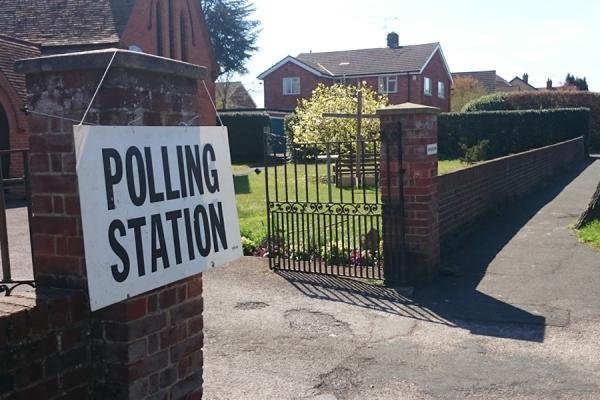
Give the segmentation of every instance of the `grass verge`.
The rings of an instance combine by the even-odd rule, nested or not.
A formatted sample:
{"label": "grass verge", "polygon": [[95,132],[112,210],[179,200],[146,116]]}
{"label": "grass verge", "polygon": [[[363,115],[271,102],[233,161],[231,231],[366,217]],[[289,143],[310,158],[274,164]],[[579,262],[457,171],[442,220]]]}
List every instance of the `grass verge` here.
{"label": "grass verge", "polygon": [[600,250],[600,220],[595,220],[584,226],[584,227],[577,231],[577,234],[580,240],[586,243],[599,250]]}

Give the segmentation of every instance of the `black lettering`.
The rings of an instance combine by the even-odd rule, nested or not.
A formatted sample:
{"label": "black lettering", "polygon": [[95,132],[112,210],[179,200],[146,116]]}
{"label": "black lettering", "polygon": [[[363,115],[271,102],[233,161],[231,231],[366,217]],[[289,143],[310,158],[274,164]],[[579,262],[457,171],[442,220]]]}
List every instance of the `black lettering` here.
{"label": "black lettering", "polygon": [[204,177],[208,191],[212,193],[219,191],[219,186],[218,173],[216,169],[209,170],[209,162],[208,155],[212,156],[211,157],[210,161],[214,162],[216,159],[214,148],[211,144],[206,144],[203,150],[203,159]]}
{"label": "black lettering", "polygon": [[[204,257],[208,256],[210,253],[211,244],[210,229],[210,221],[207,214],[206,210],[203,205],[198,205],[194,211],[194,227],[197,247],[201,256]],[[203,241],[202,234],[200,225],[202,224],[204,233],[204,244]],[[200,213],[202,216],[202,221],[200,221]]]}
{"label": "black lettering", "polygon": [[181,194],[182,198],[183,198],[187,197],[187,192],[186,179],[184,163],[183,148],[182,146],[176,146],[177,155],[178,163],[178,167],[180,180]]}
{"label": "black lettering", "polygon": [[126,250],[118,241],[115,235],[117,231],[121,237],[126,236],[126,230],[124,224],[119,220],[115,220],[110,223],[108,234],[109,242],[111,248],[115,254],[120,259],[123,266],[122,270],[119,270],[118,264],[111,265],[111,269],[112,275],[116,282],[124,282],[128,277],[130,269],[130,261]]}
{"label": "black lettering", "polygon": [[157,263],[158,259],[161,259],[163,267],[165,269],[170,267],[162,223],[161,216],[160,214],[156,214],[151,216],[151,224],[152,262],[151,264],[152,272],[156,272],[158,268]]}
{"label": "black lettering", "polygon": [[215,204],[209,204],[209,210],[212,232],[212,236],[214,244],[214,251],[217,252],[219,251],[219,246],[218,242],[217,237],[218,236],[225,251],[228,247],[226,234],[224,217],[223,216],[222,203],[218,202],[217,204],[218,212],[215,208]]}
{"label": "black lettering", "polygon": [[[119,154],[114,148],[101,149],[102,151],[106,194],[108,210],[112,210],[115,209],[114,194],[113,186],[120,182],[123,176],[123,171],[122,160]],[[111,160],[114,160],[116,170],[112,171],[111,164]]]}
{"label": "black lettering", "polygon": [[161,148],[163,167],[163,171],[164,175],[165,183],[166,196],[167,200],[171,200],[180,198],[180,191],[172,189],[172,185],[170,171],[169,158],[168,153],[168,149],[166,146],[162,146]]}
{"label": "black lettering", "polygon": [[138,273],[140,277],[145,275],[145,269],[143,251],[142,235],[141,228],[146,225],[146,221],[145,217],[141,217],[128,220],[128,228],[134,230],[134,234],[136,247],[136,253],[138,269]]}
{"label": "black lettering", "polygon": [[186,231],[187,239],[188,250],[189,260],[191,261],[195,259],[194,245],[193,240],[193,236],[191,220],[190,211],[188,208],[184,209],[184,219]]}
{"label": "black lettering", "polygon": [[[146,199],[147,192],[146,179],[144,172],[143,158],[141,153],[138,148],[131,146],[126,153],[126,166],[127,184],[130,197],[131,200],[134,205],[139,206],[143,205]],[[133,169],[134,158],[137,167],[139,186],[139,196],[136,190]]]}
{"label": "black lettering", "polygon": [[182,210],[174,210],[176,211],[166,212],[166,220],[171,222],[172,231],[173,239],[173,245],[175,250],[175,254],[176,264],[178,265],[182,263],[181,245],[180,240],[178,221],[182,216]]}
{"label": "black lettering", "polygon": [[199,193],[200,194],[204,194],[203,181],[202,183],[201,163],[200,154],[198,145],[194,145],[194,153],[192,153],[192,148],[189,146],[185,146],[186,162],[189,186],[189,190],[190,196],[194,196],[194,180]]}
{"label": "black lettering", "polygon": [[146,168],[147,177],[150,196],[150,202],[153,203],[164,201],[164,194],[159,192],[157,194],[155,184],[153,167],[152,156],[150,147],[145,147],[144,150],[145,154]]}

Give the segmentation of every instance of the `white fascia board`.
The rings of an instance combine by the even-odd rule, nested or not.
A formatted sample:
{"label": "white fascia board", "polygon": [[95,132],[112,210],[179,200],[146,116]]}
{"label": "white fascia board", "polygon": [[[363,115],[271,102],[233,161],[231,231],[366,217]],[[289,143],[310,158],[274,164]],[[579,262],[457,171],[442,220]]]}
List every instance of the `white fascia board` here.
{"label": "white fascia board", "polygon": [[454,82],[453,78],[451,74],[450,70],[440,45],[438,44],[427,60],[424,64],[419,73],[422,74],[437,52],[439,51],[445,68],[446,68],[446,71],[451,83],[451,86],[453,86]]}
{"label": "white fascia board", "polygon": [[264,78],[272,73],[287,63],[290,62],[320,77],[326,77],[331,78],[330,76],[326,76],[316,69],[311,67],[310,66],[291,56],[287,56],[267,70],[259,75],[257,78],[260,80],[264,80]]}

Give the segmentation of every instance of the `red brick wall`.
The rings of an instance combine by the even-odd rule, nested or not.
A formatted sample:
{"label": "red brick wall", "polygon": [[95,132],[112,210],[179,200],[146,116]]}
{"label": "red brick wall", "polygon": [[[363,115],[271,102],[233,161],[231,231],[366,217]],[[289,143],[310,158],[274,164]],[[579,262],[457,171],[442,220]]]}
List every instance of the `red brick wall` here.
{"label": "red brick wall", "polygon": [[583,138],[579,138],[558,144],[486,162],[458,171],[438,177],[439,199],[439,215],[440,237],[442,251],[447,254],[461,239],[475,228],[479,220],[489,212],[505,204],[530,192],[543,181],[553,176],[574,163],[583,159],[585,155]]}
{"label": "red brick wall", "polygon": [[57,297],[46,297],[42,294],[28,293],[0,298],[0,399],[85,399],[90,397],[92,378],[92,355],[88,340],[91,330],[91,324],[85,298],[82,294]]}
{"label": "red brick wall", "polygon": [[[149,397],[192,400],[202,398],[202,275],[197,275],[93,313],[86,321],[92,326],[91,336],[86,336],[87,348],[93,363],[93,374],[79,377],[78,381],[96,398],[140,399]],[[34,275],[39,289],[61,294],[56,289],[67,289],[81,293],[77,306],[90,310],[86,293],[86,272],[73,139],[73,123],[32,114],[30,118],[31,178],[33,205],[32,225],[34,258]],[[197,83],[192,79],[144,70],[116,66],[109,72],[86,122],[102,125],[125,125],[140,115],[139,125],[175,125],[196,115],[198,110]],[[68,118],[79,118],[87,106],[103,71],[92,69],[68,72],[39,72],[27,76],[27,86],[34,109],[47,113],[57,113]],[[6,372],[7,365],[0,363],[0,377]],[[57,309],[46,313],[50,320],[54,319]],[[83,392],[76,399],[86,398]],[[31,378],[40,383],[42,378]]]}
{"label": "red brick wall", "polygon": [[[317,87],[318,83],[332,84],[334,82],[331,79],[321,78],[302,68],[290,62],[288,62],[265,78],[264,81],[264,92],[265,108],[278,109],[284,109],[293,110],[297,105],[297,101],[302,98],[306,99],[311,97],[313,90]],[[283,77],[299,77],[301,91],[300,95],[283,95]]]}
{"label": "red brick wall", "polygon": [[[451,82],[443,62],[440,52],[437,51],[425,69],[422,75],[417,78],[416,95],[416,103],[437,107],[443,112],[450,112],[450,94]],[[430,96],[424,94],[424,77],[429,77],[432,81],[432,95]],[[445,96],[442,100],[438,96],[438,82],[443,82],[445,85]]]}
{"label": "red brick wall", "polygon": [[[22,102],[15,90],[11,86],[1,73],[0,76],[0,107],[2,107],[8,119],[9,129],[9,144],[11,149],[19,149],[28,148],[29,139],[27,133],[27,121],[25,115],[20,111],[23,107]],[[18,177],[23,175],[23,157],[19,154],[15,154],[11,156],[9,171],[11,177]]]}
{"label": "red brick wall", "polygon": [[[171,41],[169,37],[168,1],[163,0],[159,3],[162,10],[162,39],[163,45],[162,56],[179,60],[183,60],[181,35],[182,27],[180,23],[182,15],[186,26],[187,38],[187,62],[207,67],[209,72],[206,82],[210,95],[215,100],[215,92],[214,81],[217,77],[218,67],[215,60],[210,39],[204,20],[204,16],[198,1],[173,0],[173,42],[175,47],[172,52],[170,46]],[[157,46],[156,2],[148,1],[137,1],[134,7],[127,25],[121,39],[120,46],[126,49],[131,45],[136,45],[142,48],[145,53],[160,55]],[[201,125],[215,125],[216,114],[204,87],[200,82],[198,86],[200,117]]]}

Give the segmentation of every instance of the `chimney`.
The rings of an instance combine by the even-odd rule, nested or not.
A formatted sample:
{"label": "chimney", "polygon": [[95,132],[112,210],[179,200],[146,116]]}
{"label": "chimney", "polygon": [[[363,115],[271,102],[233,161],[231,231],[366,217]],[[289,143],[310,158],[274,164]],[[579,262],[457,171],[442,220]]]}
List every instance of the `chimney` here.
{"label": "chimney", "polygon": [[392,32],[387,35],[387,46],[390,48],[399,48],[399,36],[397,33],[393,32]]}
{"label": "chimney", "polygon": [[523,76],[522,80],[526,83],[528,84],[528,78],[529,76],[526,72]]}
{"label": "chimney", "polygon": [[552,80],[548,78],[546,85],[546,89],[548,90],[552,90],[553,88],[553,84]]}

